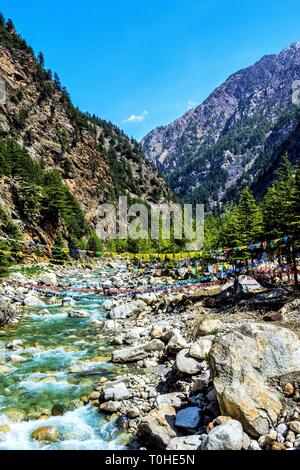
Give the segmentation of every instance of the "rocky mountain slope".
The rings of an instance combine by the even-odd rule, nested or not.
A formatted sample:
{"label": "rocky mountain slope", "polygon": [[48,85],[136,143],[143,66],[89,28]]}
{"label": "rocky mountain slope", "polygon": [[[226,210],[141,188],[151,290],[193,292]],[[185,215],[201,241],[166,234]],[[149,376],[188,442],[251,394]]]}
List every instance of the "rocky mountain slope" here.
{"label": "rocky mountain slope", "polygon": [[[1,143],[5,146],[6,153],[11,153],[11,140],[7,147],[7,139],[12,139],[27,150],[29,155],[44,171],[55,169],[59,171],[63,183],[79,205],[84,214],[88,226],[93,227],[97,224],[97,207],[102,202],[116,202],[118,196],[127,194],[133,199],[144,199],[150,202],[164,201],[170,197],[170,190],[165,182],[145,159],[138,143],[128,138],[114,125],[79,111],[72,103],[67,91],[61,84],[57,75],[45,69],[43,56],[35,57],[33,51],[17,33],[11,22],[4,22],[2,17],[0,24],[0,77],[1,81],[0,118]],[[30,213],[26,219],[20,209],[15,196],[19,189],[19,180],[23,171],[8,173],[1,167],[0,194],[1,207],[10,210],[12,217],[21,227],[25,238],[52,242],[57,228],[49,219],[45,221],[42,216],[35,220]]]}
{"label": "rocky mountain slope", "polygon": [[299,89],[300,65],[300,43],[295,43],[277,55],[268,55],[252,66],[236,73],[217,89],[199,106],[191,110],[170,125],[156,129],[143,139],[142,146],[147,156],[168,179],[175,193],[187,200],[207,203],[210,208],[216,207],[221,202],[227,199],[234,199],[244,185],[251,185],[262,193],[271,178],[283,151],[288,149],[294,160],[299,158],[299,142],[297,136],[300,120],[300,110],[292,97],[297,98],[297,86]]}

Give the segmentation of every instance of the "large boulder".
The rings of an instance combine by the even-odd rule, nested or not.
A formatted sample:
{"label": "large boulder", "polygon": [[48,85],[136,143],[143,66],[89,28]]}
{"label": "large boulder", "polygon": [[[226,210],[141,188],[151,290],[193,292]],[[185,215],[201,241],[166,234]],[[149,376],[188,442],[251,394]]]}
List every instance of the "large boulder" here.
{"label": "large boulder", "polygon": [[150,447],[156,449],[165,449],[171,440],[177,436],[174,428],[176,412],[174,408],[167,404],[163,404],[152,410],[147,416],[142,419],[138,429],[140,440]]}
{"label": "large boulder", "polygon": [[184,374],[191,375],[195,375],[201,372],[203,367],[202,367],[201,363],[197,360],[191,357],[189,353],[189,349],[183,349],[177,354],[175,364],[178,371]]}
{"label": "large boulder", "polygon": [[201,449],[204,450],[240,450],[243,448],[244,436],[243,429],[240,423],[235,420],[231,420],[221,425],[216,427],[210,432],[203,442]]}
{"label": "large boulder", "polygon": [[245,431],[255,437],[268,434],[270,427],[274,427],[282,407],[280,398],[277,393],[268,383],[268,379],[294,372],[300,371],[300,342],[296,334],[287,329],[267,324],[247,324],[218,338],[213,344],[210,354],[210,358],[215,389],[222,414],[230,416],[240,421]]}

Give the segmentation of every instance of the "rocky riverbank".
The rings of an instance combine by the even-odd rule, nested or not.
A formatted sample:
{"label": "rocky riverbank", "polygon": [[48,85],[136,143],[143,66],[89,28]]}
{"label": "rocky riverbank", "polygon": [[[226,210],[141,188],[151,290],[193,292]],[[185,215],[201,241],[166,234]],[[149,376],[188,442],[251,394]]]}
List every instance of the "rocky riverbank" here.
{"label": "rocky riverbank", "polygon": [[[114,264],[98,266],[97,284],[89,282],[90,269],[68,268],[51,269],[33,278],[16,273],[1,285],[1,297],[8,307],[1,309],[4,320],[17,322],[23,306],[45,309],[45,302],[69,302],[69,319],[77,320],[87,315],[76,307],[76,300],[66,294],[78,269],[86,278],[86,287],[131,288],[143,287],[149,291],[125,296],[107,298],[102,305],[106,312],[106,318],[93,321],[92,328],[112,346],[111,362],[123,370],[114,380],[95,374],[94,391],[85,399],[117,425],[120,431],[131,434],[130,446],[137,448],[180,450],[249,450],[272,449],[277,450],[300,449],[300,352],[299,329],[300,298],[291,287],[264,288],[252,279],[241,277],[233,299],[233,286],[230,282],[222,287],[197,291],[196,286],[179,293],[170,289],[159,292],[151,290],[151,286],[174,282],[171,278],[155,278],[154,272],[142,273],[126,265],[119,269]],[[41,294],[32,291],[32,286],[42,284],[51,288],[58,287],[66,292],[64,298],[41,299]],[[94,370],[79,361],[69,369],[72,373],[93,376]]]}

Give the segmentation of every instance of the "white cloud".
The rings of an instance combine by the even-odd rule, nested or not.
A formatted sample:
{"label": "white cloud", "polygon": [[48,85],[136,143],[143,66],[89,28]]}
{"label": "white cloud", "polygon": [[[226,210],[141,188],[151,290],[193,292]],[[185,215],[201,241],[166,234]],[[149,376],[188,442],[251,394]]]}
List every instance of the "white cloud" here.
{"label": "white cloud", "polygon": [[128,117],[128,118],[123,121],[125,123],[139,123],[144,121],[148,115],[148,112],[146,111],[145,110],[142,114],[138,115],[133,114]]}
{"label": "white cloud", "polygon": [[198,104],[192,100],[188,100],[187,105],[187,106],[189,110],[193,108]]}

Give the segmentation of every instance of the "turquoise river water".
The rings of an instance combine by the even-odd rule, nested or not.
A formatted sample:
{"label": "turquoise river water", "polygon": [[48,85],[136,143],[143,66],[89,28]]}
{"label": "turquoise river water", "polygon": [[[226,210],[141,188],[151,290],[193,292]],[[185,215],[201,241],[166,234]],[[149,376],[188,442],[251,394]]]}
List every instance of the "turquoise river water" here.
{"label": "turquoise river water", "polygon": [[[67,317],[67,308],[55,305],[45,307],[47,311],[28,310],[18,323],[6,326],[2,331],[0,337],[0,365],[11,369],[0,377],[0,450],[47,450],[51,449],[78,450],[124,449],[128,437],[118,433],[113,420],[109,420],[88,403],[86,398],[93,391],[95,382],[103,377],[111,379],[120,374],[120,369],[110,362],[111,349],[101,331],[101,327],[92,322],[106,317],[102,305],[104,298],[96,295],[94,299],[80,300],[74,308],[88,314],[87,318],[77,319]],[[44,444],[34,440],[31,436],[32,431],[42,426],[56,426],[60,435],[59,442]],[[80,376],[69,369],[79,363],[85,369],[98,371],[96,376]],[[13,351],[6,349],[6,344],[16,339],[24,341],[22,345]],[[78,278],[71,281],[74,288],[87,285],[87,281]],[[65,411],[63,415],[53,416],[53,406]],[[89,276],[89,286],[97,282],[97,274]],[[12,355],[22,356],[23,362],[11,362]]]}

